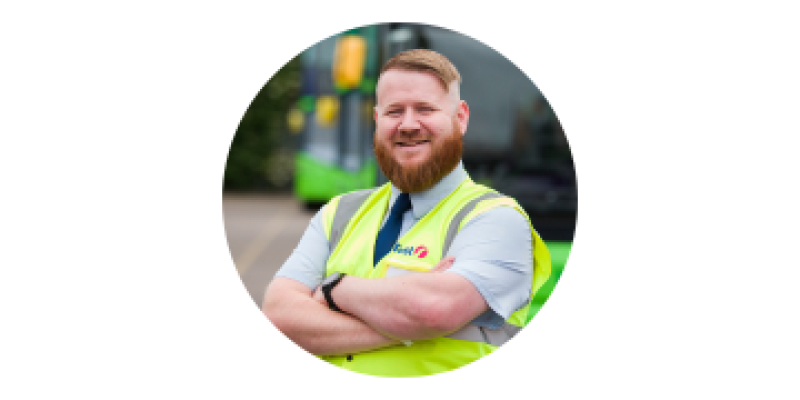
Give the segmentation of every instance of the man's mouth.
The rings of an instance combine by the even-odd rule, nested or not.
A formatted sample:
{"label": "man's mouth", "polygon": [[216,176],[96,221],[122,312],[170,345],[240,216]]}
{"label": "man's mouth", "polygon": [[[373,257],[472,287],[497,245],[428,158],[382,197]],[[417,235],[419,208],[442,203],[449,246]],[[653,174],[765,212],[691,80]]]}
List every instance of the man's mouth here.
{"label": "man's mouth", "polygon": [[395,142],[396,147],[397,146],[404,147],[413,147],[415,146],[424,144],[429,142],[429,140],[417,140],[413,141],[409,141]]}

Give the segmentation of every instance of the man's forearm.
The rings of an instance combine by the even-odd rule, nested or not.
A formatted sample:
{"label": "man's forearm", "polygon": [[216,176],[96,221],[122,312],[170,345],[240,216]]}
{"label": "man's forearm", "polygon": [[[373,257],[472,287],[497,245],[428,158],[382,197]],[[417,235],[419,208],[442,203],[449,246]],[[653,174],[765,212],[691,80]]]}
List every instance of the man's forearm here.
{"label": "man's forearm", "polygon": [[362,321],[352,316],[330,310],[312,298],[310,290],[301,284],[284,278],[276,278],[276,282],[270,285],[265,296],[263,311],[276,327],[301,347],[316,355],[339,355],[356,353],[399,344],[400,342],[383,335]]}
{"label": "man's forearm", "polygon": [[347,277],[333,290],[332,295],[338,306],[344,311],[353,315],[384,335],[404,340],[423,340],[443,336],[463,326],[487,309],[487,305],[478,291],[466,279],[456,274],[435,272],[433,273],[414,273],[391,278],[372,280],[353,277]]}

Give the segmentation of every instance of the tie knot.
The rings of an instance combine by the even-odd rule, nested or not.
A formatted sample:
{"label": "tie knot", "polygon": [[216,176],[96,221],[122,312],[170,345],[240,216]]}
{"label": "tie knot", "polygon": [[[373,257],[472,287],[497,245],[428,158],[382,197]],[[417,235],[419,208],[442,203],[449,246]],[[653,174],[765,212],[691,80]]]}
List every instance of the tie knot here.
{"label": "tie knot", "polygon": [[390,218],[400,218],[407,210],[411,209],[411,205],[410,198],[408,193],[401,193],[397,198],[391,210]]}

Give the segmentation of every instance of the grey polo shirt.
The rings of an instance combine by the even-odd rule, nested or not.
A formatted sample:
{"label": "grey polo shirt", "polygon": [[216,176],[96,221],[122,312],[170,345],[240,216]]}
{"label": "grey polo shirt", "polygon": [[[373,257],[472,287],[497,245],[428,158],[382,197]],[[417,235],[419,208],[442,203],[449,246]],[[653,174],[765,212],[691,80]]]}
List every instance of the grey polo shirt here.
{"label": "grey polo shirt", "polygon": [[[468,221],[455,237],[447,254],[455,257],[454,263],[445,273],[457,273],[474,285],[491,308],[470,323],[492,329],[500,328],[511,313],[527,304],[530,294],[530,282],[532,278],[532,247],[530,229],[526,220],[519,212],[509,207],[497,207],[483,213]],[[326,263],[331,251],[324,229],[322,219],[323,208],[314,216],[296,248],[276,275],[299,281],[314,290],[324,279]],[[469,176],[460,163],[452,172],[431,188],[423,192],[409,194],[412,208],[404,214],[400,236],[407,231],[429,211],[454,190]],[[389,210],[401,191],[392,185]]]}

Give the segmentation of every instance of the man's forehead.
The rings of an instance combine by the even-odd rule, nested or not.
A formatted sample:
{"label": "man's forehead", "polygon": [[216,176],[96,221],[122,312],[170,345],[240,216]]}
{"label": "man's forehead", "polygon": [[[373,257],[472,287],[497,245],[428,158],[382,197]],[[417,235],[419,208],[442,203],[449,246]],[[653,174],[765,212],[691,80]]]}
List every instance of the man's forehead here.
{"label": "man's forehead", "polygon": [[444,90],[447,90],[441,80],[433,72],[401,69],[391,69],[386,71],[385,71],[379,76],[378,85],[382,82],[390,81],[392,82],[415,81],[426,81],[435,82],[437,86],[438,86]]}
{"label": "man's forehead", "polygon": [[421,94],[430,99],[445,97],[453,97],[455,101],[460,99],[459,93],[458,82],[454,80],[447,88],[443,87],[442,83],[433,73],[422,71],[414,71],[395,69],[386,71],[380,76],[376,86],[376,97],[379,104],[381,104],[381,97],[387,96],[386,90],[390,88],[394,90],[392,93],[403,92],[414,92]]}

